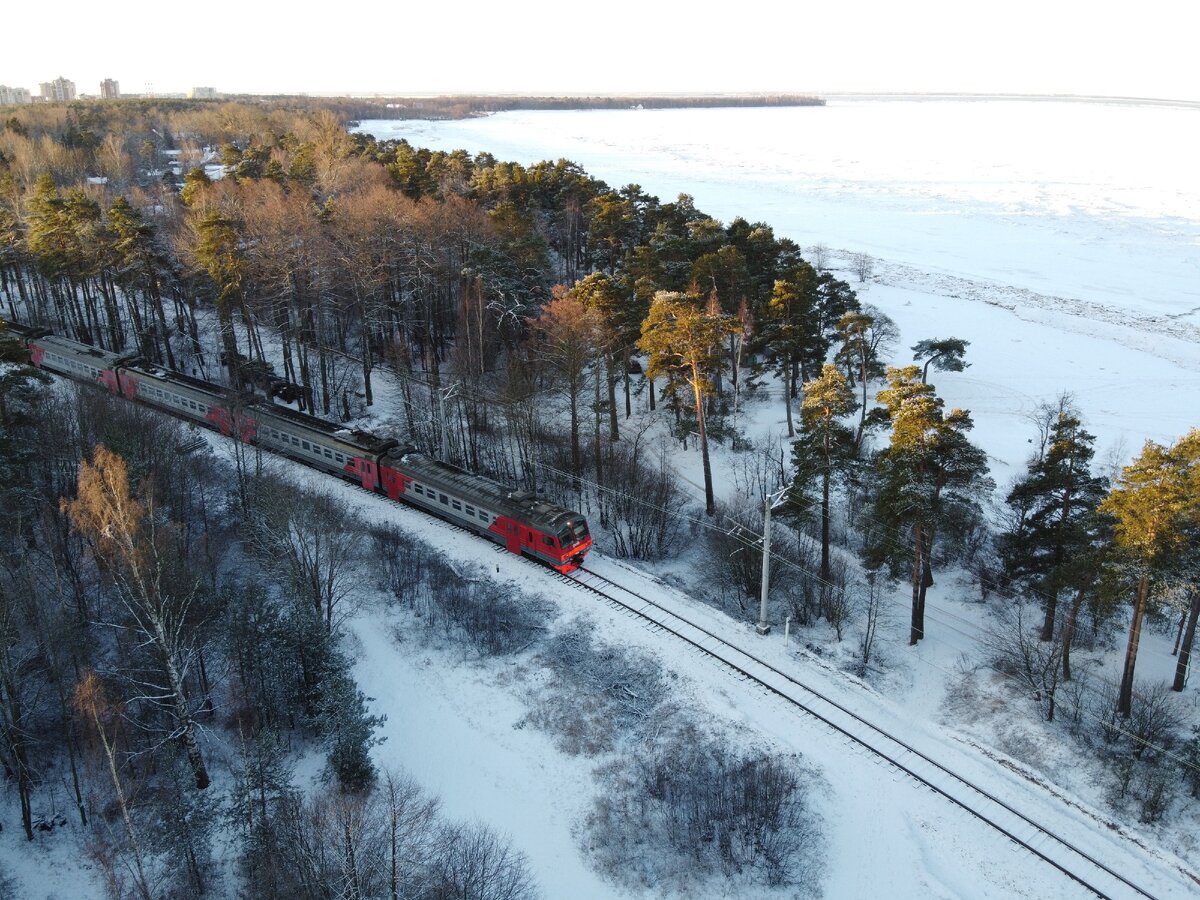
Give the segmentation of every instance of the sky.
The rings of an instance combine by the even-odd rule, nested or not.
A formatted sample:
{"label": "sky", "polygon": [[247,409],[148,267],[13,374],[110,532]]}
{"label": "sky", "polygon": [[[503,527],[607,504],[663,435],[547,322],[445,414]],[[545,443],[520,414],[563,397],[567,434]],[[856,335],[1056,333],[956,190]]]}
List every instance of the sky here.
{"label": "sky", "polygon": [[745,0],[725,6],[666,0],[607,0],[603,5],[535,0],[506,4],[461,0],[455,3],[361,1],[353,4],[283,4],[267,2],[222,5],[216,10],[189,4],[120,0],[112,5],[60,0],[50,21],[44,7],[26,2],[5,11],[0,83],[31,89],[62,74],[93,95],[104,77],[118,79],[123,93],[178,92],[205,85],[226,93],[510,93],[941,92],[1102,95],[1200,101],[1200,66],[1194,65],[1194,38],[1200,31],[1200,5],[1192,0],[1150,0],[1119,4],[1105,0],[1013,0],[1002,5],[946,0]]}

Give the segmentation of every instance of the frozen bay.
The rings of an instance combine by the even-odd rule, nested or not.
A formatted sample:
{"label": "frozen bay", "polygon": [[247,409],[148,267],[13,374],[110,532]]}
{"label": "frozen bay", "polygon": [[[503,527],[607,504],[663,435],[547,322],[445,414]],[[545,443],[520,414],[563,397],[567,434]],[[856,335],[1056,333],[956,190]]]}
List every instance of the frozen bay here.
{"label": "frozen bay", "polygon": [[702,210],[726,222],[737,216],[765,222],[802,245],[823,243],[934,272],[1122,308],[1141,315],[1182,315],[1200,323],[1200,179],[1192,159],[1200,129],[1200,107],[1111,102],[1008,100],[833,100],[823,108],[513,112],[460,121],[370,121],[360,127],[380,138],[405,137],[414,145],[446,150],[462,148],[524,163],[566,157],[615,188],[633,182],[664,200],[689,192]]}

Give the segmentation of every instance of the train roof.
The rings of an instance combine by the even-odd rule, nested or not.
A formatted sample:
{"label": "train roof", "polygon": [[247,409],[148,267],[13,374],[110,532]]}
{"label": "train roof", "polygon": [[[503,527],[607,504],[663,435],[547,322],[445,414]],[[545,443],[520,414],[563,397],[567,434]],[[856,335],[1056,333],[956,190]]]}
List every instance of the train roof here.
{"label": "train roof", "polygon": [[180,385],[222,400],[226,400],[233,395],[232,391],[227,387],[150,363],[140,359],[136,359],[125,364],[125,369],[129,370],[167,382]]}
{"label": "train roof", "polygon": [[556,532],[566,523],[584,519],[581,515],[540,498],[531,492],[507,486],[486,477],[472,474],[454,465],[437,460],[410,448],[397,448],[388,452],[381,463],[391,466],[425,484],[443,489],[456,496],[505,514],[517,517],[544,530]]}
{"label": "train roof", "polygon": [[130,358],[131,354],[111,351],[98,348],[53,334],[48,334],[31,339],[47,349],[56,351],[62,354],[69,354],[78,358],[86,358],[94,361],[106,367],[110,367],[123,359]]}
{"label": "train roof", "polygon": [[380,453],[395,445],[396,441],[389,438],[384,438],[367,431],[348,428],[291,408],[268,401],[259,400],[253,407],[256,412],[265,413],[292,424],[371,453]]}

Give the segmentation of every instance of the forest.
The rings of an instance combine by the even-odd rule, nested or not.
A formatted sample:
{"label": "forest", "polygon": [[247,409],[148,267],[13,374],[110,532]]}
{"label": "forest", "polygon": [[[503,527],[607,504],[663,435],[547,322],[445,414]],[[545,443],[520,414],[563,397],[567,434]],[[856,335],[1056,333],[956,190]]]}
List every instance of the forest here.
{"label": "forest", "polygon": [[[614,189],[566,159],[529,165],[378,140],[346,130],[350,111],[320,102],[51,104],[5,110],[0,134],[0,314],[241,390],[286,384],[291,403],[326,418],[402,434],[414,446],[507,483],[520,484],[586,513],[603,551],[652,562],[695,539],[710,550],[696,594],[745,621],[757,619],[764,499],[780,492],[781,539],[771,589],[801,628],[854,626],[854,670],[867,678],[880,661],[877,627],[883,593],[904,585],[911,645],[926,638],[926,593],[945,572],[964,571],[996,608],[997,624],[982,652],[1015,692],[1036,697],[1030,713],[1062,726],[1112,786],[1113,806],[1150,823],[1200,796],[1200,734],[1174,701],[1187,685],[1200,602],[1200,431],[1148,443],[1120,472],[1100,473],[1083,411],[1066,395],[1040,409],[1026,473],[999,494],[967,409],[947,409],[934,383],[969,366],[969,339],[935,335],[902,349],[884,312],[862,302],[820,245],[804,248],[752,221],[719,222],[697,209],[691,196],[665,202],[630,184]],[[440,820],[435,803],[401,773],[376,771],[369,755],[380,723],[350,676],[338,626],[349,607],[351,571],[384,565],[374,576],[402,590],[384,563],[396,554],[362,554],[355,526],[326,498],[292,498],[251,452],[232,472],[197,450],[179,424],[84,393],[53,391],[0,334],[0,756],[20,798],[25,833],[55,822],[35,821],[35,794],[65,777],[75,818],[111,823],[90,848],[114,897],[203,895],[212,876],[212,838],[224,821],[236,822],[241,879],[253,896],[396,896],[402,851],[419,862],[401,896],[531,896],[520,854],[482,827]],[[1171,622],[1177,658],[1174,682],[1160,687],[1137,680],[1142,630],[1152,619]],[[291,787],[281,747],[320,746],[327,755],[329,791],[306,798]],[[786,423],[786,439],[756,443],[739,424],[746,404],[775,404]],[[447,628],[494,636],[473,595],[437,607]],[[1109,683],[1078,658],[1119,635],[1125,651],[1120,677]],[[236,748],[229,805],[220,808],[209,789],[213,747]],[[485,858],[508,893],[454,893],[465,869]],[[672,465],[677,451],[700,456],[702,502]],[[421,582],[422,602],[455,600],[452,572]],[[346,854],[371,855],[392,880],[365,885]],[[725,478],[711,464],[713,443],[737,455]],[[864,283],[873,261],[859,254],[849,273]],[[738,771],[778,779],[772,759]],[[381,547],[407,540],[382,531],[367,536]]]}

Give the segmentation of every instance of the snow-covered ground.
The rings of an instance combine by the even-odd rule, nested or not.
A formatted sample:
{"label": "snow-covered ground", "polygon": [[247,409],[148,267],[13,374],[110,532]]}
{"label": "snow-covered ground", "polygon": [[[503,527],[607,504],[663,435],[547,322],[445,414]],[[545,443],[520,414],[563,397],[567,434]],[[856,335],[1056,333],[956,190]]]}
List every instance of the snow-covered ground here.
{"label": "snow-covered ground", "polygon": [[[906,348],[922,338],[956,336],[971,341],[966,372],[939,374],[935,383],[948,404],[970,408],[977,425],[972,438],[988,452],[999,499],[1024,465],[1034,432],[1029,416],[1040,404],[1070,391],[1097,440],[1097,466],[1122,465],[1149,439],[1168,443],[1199,423],[1194,399],[1200,386],[1200,185],[1186,151],[1200,121],[1197,109],[1069,102],[860,101],[834,101],[823,109],[509,113],[463,122],[366,122],[362,128],[381,137],[403,136],[419,146],[489,152],[526,163],[565,156],[615,187],[634,182],[663,199],[690,192],[698,208],[727,222],[735,216],[765,222],[803,246],[825,244],[839,273],[849,281],[849,253],[866,252],[875,258],[875,273],[867,284],[854,284],[862,299],[892,315],[902,332],[894,360],[906,361]],[[898,707],[925,724],[955,720],[945,740],[990,745],[989,754],[1012,755],[1092,808],[1104,807],[1103,790],[1028,709],[1009,709],[995,700],[995,673],[963,674],[962,661],[981,662],[979,639],[989,620],[975,587],[947,577],[930,592],[929,636],[915,652],[902,646],[908,600],[900,593],[891,598],[892,625],[885,640],[890,674],[878,685]],[[832,785],[826,818],[833,826],[829,895],[952,896],[1045,895],[1048,889],[1008,883],[1001,876],[954,879],[990,870],[956,844],[905,839],[923,833],[852,799],[879,789],[868,775],[865,788],[836,757],[816,760]],[[847,883],[846,878],[866,879],[854,834],[881,824],[870,846],[895,848],[878,871],[909,871],[909,880]],[[1147,682],[1171,677],[1170,635],[1152,631],[1142,645],[1138,675]],[[783,409],[776,400],[750,405],[741,424],[753,438],[783,433]],[[1196,847],[1190,811],[1177,828],[1148,834],[1188,853]],[[718,491],[727,490],[736,456],[717,450]],[[694,452],[673,456],[686,479],[700,483],[699,460]],[[676,574],[699,558],[694,548],[656,570]],[[1195,695],[1181,697],[1190,719],[1200,720]]]}
{"label": "snow-covered ground", "polygon": [[[1070,390],[1099,440],[1099,458],[1127,459],[1147,437],[1169,442],[1197,423],[1195,396],[1200,384],[1200,189],[1187,156],[1200,113],[1190,109],[1066,103],[919,103],[854,101],[819,109],[515,113],[464,122],[364,123],[364,130],[445,149],[464,147],[526,162],[567,156],[616,187],[633,181],[666,200],[685,190],[710,215],[765,221],[802,245],[827,244],[839,268],[851,251],[876,256],[875,277],[859,294],[894,317],[903,335],[897,353],[923,337],[970,339],[969,370],[937,376],[938,391],[952,404],[970,408],[1000,488],[1023,464],[1033,430],[1026,417],[1039,403]],[[524,563],[427,517],[296,468],[297,477],[337,493],[369,520],[387,520],[418,533],[456,566],[482,562],[489,575],[556,602],[559,620],[588,616],[604,640],[652,653],[672,673],[680,701],[742,745],[798,754],[818,774],[813,799],[826,836],[825,897],[1080,897],[1078,888],[932,795],[699,656]],[[587,867],[580,824],[600,788],[591,759],[562,755],[549,735],[522,724],[539,675],[531,658],[484,662],[458,652],[431,648],[395,627],[404,617],[380,603],[371,603],[348,624],[362,687],[388,719],[376,757],[381,766],[403,766],[440,799],[451,818],[483,818],[527,854],[547,898],[629,897]],[[1190,896],[1170,852],[1149,849],[1163,834],[1130,835],[1108,826],[1101,791],[1027,710],[997,705],[988,670],[964,675],[961,659],[978,654],[978,636],[987,619],[976,588],[946,577],[930,592],[929,637],[915,650],[904,645],[907,602],[902,592],[891,598],[892,621],[880,640],[888,674],[864,686],[777,632],[765,637],[652,581],[641,586],[813,682],[966,769],[1034,814],[1070,828],[1161,896]],[[25,847],[16,827],[0,833],[0,851],[29,896],[70,896],[71,878],[38,880],[39,870],[69,871],[67,856]],[[783,432],[783,405],[765,398],[750,405],[742,424],[755,438]],[[1144,641],[1138,669],[1146,678],[1165,678],[1174,667],[1165,636],[1151,632]],[[728,490],[735,455],[717,451],[718,490]],[[700,554],[694,546],[657,571],[676,575]],[[686,478],[700,482],[695,451],[674,456]],[[1170,836],[1170,845],[1185,856],[1197,843],[1185,833]],[[596,554],[591,565],[616,574],[624,565]]]}

